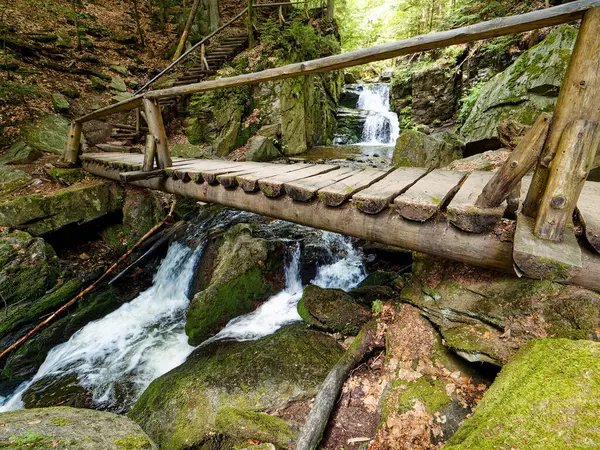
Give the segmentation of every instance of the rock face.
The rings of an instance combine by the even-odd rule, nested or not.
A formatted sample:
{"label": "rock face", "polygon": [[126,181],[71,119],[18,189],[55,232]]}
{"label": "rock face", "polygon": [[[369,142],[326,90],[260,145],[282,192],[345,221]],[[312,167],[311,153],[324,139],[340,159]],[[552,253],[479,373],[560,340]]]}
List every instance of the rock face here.
{"label": "rock face", "polygon": [[123,204],[123,189],[114,183],[100,183],[62,189],[51,195],[34,194],[13,199],[0,204],[0,226],[7,226],[17,228],[36,236],[55,231],[71,224],[82,224],[90,221],[121,208]]}
{"label": "rock face", "polygon": [[297,428],[294,424],[264,413],[268,410],[282,409],[296,401],[303,400],[315,395],[320,385],[343,352],[334,339],[317,331],[309,330],[303,325],[294,325],[258,340],[245,342],[219,342],[197,349],[184,364],[152,382],[136,403],[129,415],[163,448],[174,450],[193,448],[209,448],[210,443],[219,441],[234,444],[253,439],[274,443],[279,448],[287,448],[293,441]]}
{"label": "rock face", "polygon": [[27,173],[21,170],[4,165],[0,165],[0,198],[26,186],[32,181],[32,177]]}
{"label": "rock face", "polygon": [[572,286],[566,286],[548,281],[537,281],[474,268],[432,257],[416,255],[413,267],[413,283],[402,291],[401,297],[419,308],[439,329],[448,346],[459,355],[470,361],[484,361],[500,366],[506,363],[522,345],[533,339],[550,337],[577,339],[597,339],[597,330],[600,325],[600,296],[594,292]]}
{"label": "rock face", "polygon": [[415,167],[438,168],[444,166],[457,159],[462,158],[462,145],[458,138],[452,132],[446,132],[430,135],[425,134],[415,130],[406,130],[400,134],[396,142],[392,160],[394,166],[399,167]]}
{"label": "rock face", "polygon": [[535,450],[578,448],[595,448],[600,440],[600,429],[598,425],[598,411],[600,407],[600,367],[598,363],[600,356],[600,344],[588,341],[571,341],[563,339],[544,339],[528,343],[502,370],[478,406],[474,415],[461,426],[444,448],[451,450],[475,450],[525,448]]}
{"label": "rock face", "polygon": [[339,102],[339,106],[345,108],[356,109],[360,95],[363,90],[364,86],[361,84],[346,84],[343,88],[341,94]]}
{"label": "rock face", "polygon": [[275,146],[272,138],[258,135],[252,138],[247,142],[246,161],[266,162],[275,160],[283,156]]}
{"label": "rock face", "polygon": [[368,113],[364,110],[356,109],[352,109],[344,107],[337,108],[337,125],[334,137],[334,143],[337,145],[350,145],[355,144],[361,141],[364,127]]}
{"label": "rock face", "polygon": [[3,425],[0,429],[0,447],[19,449],[28,449],[75,448],[83,450],[157,450],[156,446],[137,424],[125,417],[105,412],[65,407],[22,410],[4,413],[0,413],[0,421]]}
{"label": "rock face", "polygon": [[454,68],[442,67],[434,67],[413,73],[412,80],[412,118],[415,123],[424,124],[431,124],[437,121],[443,122],[452,118],[456,109],[456,106],[461,93],[461,76],[460,71]]}
{"label": "rock face", "polygon": [[186,330],[190,345],[197,345],[218,331],[221,326],[234,317],[252,311],[259,301],[264,300],[282,288],[285,280],[283,258],[283,243],[252,237],[252,227],[247,224],[237,224],[226,233],[220,245],[209,283],[206,288],[194,296],[187,313]]}
{"label": "rock face", "polygon": [[508,117],[527,125],[532,125],[539,113],[553,110],[575,41],[577,33],[575,29],[568,27],[562,27],[552,33],[541,43],[524,53],[507,69],[485,84],[477,101],[461,130],[461,134],[469,148],[474,147],[479,151],[500,148],[497,127],[500,122]]}
{"label": "rock face", "polygon": [[58,154],[62,154],[66,144],[68,127],[68,120],[56,114],[48,114],[40,120],[39,124],[31,124],[26,126],[22,129],[26,143],[32,147],[42,151]]}
{"label": "rock face", "polygon": [[363,306],[356,302],[354,298],[340,289],[326,289],[313,285],[309,285],[304,290],[303,295],[298,304],[298,313],[308,325],[327,331],[340,333],[344,335],[357,335],[360,329],[371,317],[370,311]]}

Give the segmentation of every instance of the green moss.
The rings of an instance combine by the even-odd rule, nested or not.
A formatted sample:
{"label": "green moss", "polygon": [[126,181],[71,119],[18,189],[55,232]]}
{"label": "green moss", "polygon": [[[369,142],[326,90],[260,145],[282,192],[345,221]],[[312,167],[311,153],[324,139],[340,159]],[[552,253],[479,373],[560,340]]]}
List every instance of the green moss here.
{"label": "green moss", "polygon": [[446,383],[443,378],[434,379],[429,376],[423,376],[415,381],[410,383],[402,382],[402,386],[406,386],[406,388],[399,390],[397,407],[400,414],[404,413],[413,409],[416,401],[420,401],[425,407],[430,414],[440,411],[445,407],[450,405],[452,400],[446,393]]}
{"label": "green moss", "polygon": [[152,448],[151,442],[147,438],[143,436],[138,436],[133,435],[125,438],[117,439],[113,443],[123,450],[139,450],[148,449]]}
{"label": "green moss", "polygon": [[61,427],[69,424],[69,422],[66,418],[62,417],[52,417],[51,419],[50,417],[50,421],[53,425]]}
{"label": "green moss", "polygon": [[600,344],[588,341],[573,341],[558,339],[545,339],[531,342],[524,346],[510,362],[505,366],[480,403],[474,415],[464,423],[449,441],[445,448],[449,450],[507,450],[515,448],[537,450],[559,450],[567,448],[594,448],[594,442],[600,442],[600,430],[597,412],[600,408],[600,374],[598,362],[600,355]]}
{"label": "green moss", "polygon": [[48,173],[48,174],[52,180],[63,185],[69,186],[78,182],[85,178],[85,174],[80,170],[76,169],[52,168]]}

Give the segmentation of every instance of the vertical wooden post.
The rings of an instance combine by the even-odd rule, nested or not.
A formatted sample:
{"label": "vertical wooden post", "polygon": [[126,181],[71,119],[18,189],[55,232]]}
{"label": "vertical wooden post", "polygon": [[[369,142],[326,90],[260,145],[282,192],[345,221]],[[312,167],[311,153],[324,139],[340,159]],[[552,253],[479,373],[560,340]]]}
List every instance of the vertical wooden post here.
{"label": "vertical wooden post", "polygon": [[600,122],[600,6],[586,12],[582,21],[576,44],[560,92],[554,114],[553,121],[540,161],[537,167],[526,199],[523,208],[523,213],[531,218],[536,216],[547,184],[550,170],[550,165],[557,151],[564,130],[569,122],[580,119]]}
{"label": "vertical wooden post", "polygon": [[144,98],[143,103],[144,109],[146,113],[146,117],[150,134],[153,135],[156,141],[156,146],[158,161],[158,168],[163,169],[172,165],[172,163],[169,152],[167,139],[161,114],[160,107],[151,100]]}
{"label": "vertical wooden post", "polygon": [[192,6],[181,37],[173,58],[173,61],[177,60],[183,52],[186,43],[198,9],[200,4],[200,0],[195,0]]}
{"label": "vertical wooden post", "polygon": [[328,21],[333,21],[334,17],[334,0],[327,0],[327,17]]}
{"label": "vertical wooden post", "polygon": [[248,34],[248,43],[250,49],[254,48],[256,44],[255,40],[253,27],[254,17],[254,8],[253,6],[254,0],[248,0],[247,24]]}
{"label": "vertical wooden post", "polygon": [[136,135],[140,136],[139,135],[141,127],[141,115],[140,108],[136,108],[135,112],[136,114]]}
{"label": "vertical wooden post", "polygon": [[69,126],[68,135],[66,144],[65,149],[63,153],[63,162],[74,165],[78,163],[80,146],[81,142],[82,124],[78,122],[72,122]]}
{"label": "vertical wooden post", "polygon": [[156,142],[155,137],[151,134],[147,134],[146,138],[144,158],[142,170],[145,171],[152,171],[156,152]]}
{"label": "vertical wooden post", "polygon": [[210,69],[208,63],[206,59],[206,53],[205,44],[202,44],[200,49],[200,53],[201,63],[202,67],[207,71],[211,70]]}

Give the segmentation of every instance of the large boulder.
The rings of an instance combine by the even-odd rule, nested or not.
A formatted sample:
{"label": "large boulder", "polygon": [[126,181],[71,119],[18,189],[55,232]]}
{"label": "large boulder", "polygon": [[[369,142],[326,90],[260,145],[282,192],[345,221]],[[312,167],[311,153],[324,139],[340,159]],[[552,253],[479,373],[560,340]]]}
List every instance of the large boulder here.
{"label": "large boulder", "polygon": [[412,118],[415,123],[424,124],[431,124],[435,122],[443,122],[452,118],[456,110],[456,106],[461,92],[461,72],[454,67],[440,66],[434,66],[412,73]]}
{"label": "large boulder", "polygon": [[462,158],[462,144],[455,134],[450,132],[446,132],[430,135],[414,130],[405,130],[397,139],[392,159],[393,165],[397,167],[415,167],[438,168],[446,165],[455,160]]}
{"label": "large boulder", "polygon": [[369,320],[371,316],[370,311],[360,304],[350,295],[340,289],[327,289],[314,285],[310,285],[305,288],[301,299],[298,304],[297,309],[299,314],[308,325],[324,330],[345,335],[356,335],[364,324]]}
{"label": "large boulder", "polygon": [[284,253],[283,244],[279,241],[270,241],[252,236],[252,227],[247,224],[238,224],[227,231],[220,244],[208,286],[194,296],[188,309],[185,328],[191,345],[197,345],[217,332],[228,321],[240,315],[251,311],[262,301],[282,289],[285,279],[283,257]]}
{"label": "large boulder", "polygon": [[597,339],[597,331],[600,326],[600,294],[574,286],[567,286],[552,282],[520,278],[483,269],[477,269],[438,258],[415,254],[412,284],[403,289],[401,297],[417,307],[438,327],[448,346],[459,355],[470,361],[488,362],[500,366],[506,363],[522,345],[533,339],[550,337],[577,339]]}
{"label": "large boulder", "polygon": [[505,71],[497,75],[484,85],[472,111],[461,129],[461,133],[471,153],[492,149],[500,148],[497,126],[502,120],[509,118],[530,126],[541,112],[553,110],[557,100],[558,93],[568,65],[577,34],[575,29],[565,26],[553,32],[541,43],[524,53]]}
{"label": "large boulder", "polygon": [[472,417],[465,421],[444,448],[450,450],[518,449],[553,450],[572,448],[588,449],[597,448],[600,441],[600,428],[598,418],[600,407],[600,343],[559,339],[544,339],[531,342],[521,349],[503,369],[481,401]]}
{"label": "large boulder", "polygon": [[136,403],[129,414],[161,447],[176,450],[195,448],[207,448],[213,442],[227,442],[238,445],[250,439],[273,443],[279,448],[289,448],[297,432],[297,425],[265,412],[283,409],[297,401],[307,399],[315,395],[324,379],[344,352],[333,338],[300,325],[293,325],[256,341],[244,342],[218,342],[196,349],[182,365],[152,382]]}
{"label": "large boulder", "polygon": [[281,158],[282,156],[281,152],[275,147],[273,139],[259,135],[250,139],[247,144],[246,161],[267,162]]}
{"label": "large boulder", "polygon": [[200,145],[186,144],[175,144],[170,151],[171,156],[175,157],[188,158],[199,158],[206,159],[211,158],[211,154],[209,150],[204,146]]}
{"label": "large boulder", "polygon": [[21,170],[5,165],[0,165],[0,199],[5,196],[32,183],[32,177],[27,173]]}
{"label": "large boulder", "polygon": [[21,229],[35,236],[59,230],[68,225],[85,223],[122,208],[123,204],[123,189],[115,183],[105,182],[106,183],[90,184],[66,188],[49,195],[33,194],[17,198],[0,203],[0,226],[6,226]]}
{"label": "large boulder", "polygon": [[0,164],[16,165],[27,164],[33,162],[41,157],[42,153],[40,150],[32,148],[23,141],[18,141],[9,148],[0,158]]}
{"label": "large boulder", "polygon": [[66,145],[68,126],[68,120],[57,114],[49,114],[41,118],[38,124],[30,124],[22,128],[24,139],[28,145],[42,151],[58,154],[61,155]]}
{"label": "large boulder", "polygon": [[84,409],[78,409],[66,407],[49,408],[14,411],[0,414],[0,447],[16,449],[48,449],[57,448],[87,450],[157,450],[156,446],[137,424],[125,417],[110,413]]}

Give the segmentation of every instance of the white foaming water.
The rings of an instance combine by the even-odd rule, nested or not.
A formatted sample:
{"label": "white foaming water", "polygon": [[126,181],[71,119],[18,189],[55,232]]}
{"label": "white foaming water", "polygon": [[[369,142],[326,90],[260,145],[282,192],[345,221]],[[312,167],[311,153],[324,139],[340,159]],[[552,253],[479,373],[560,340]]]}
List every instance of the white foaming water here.
{"label": "white foaming water", "polygon": [[369,111],[362,133],[362,140],[361,144],[394,144],[400,133],[398,115],[390,110],[389,97],[389,83],[375,83],[365,85],[359,96],[357,107],[364,110]]}
{"label": "white foaming water", "polygon": [[185,314],[189,301],[187,294],[194,272],[194,267],[203,248],[193,250],[175,242],[170,247],[154,278],[154,284],[135,299],[102,318],[89,323],[78,331],[66,342],[53,348],[32,380],[22,384],[10,398],[0,407],[0,412],[23,408],[22,393],[37,380],[48,377],[61,377],[72,374],[76,375],[81,385],[90,390],[95,407],[120,411],[131,405],[154,379],[182,363],[194,348],[188,345],[184,330]]}
{"label": "white foaming water", "polygon": [[[269,299],[254,312],[232,319],[219,333],[201,344],[204,345],[222,339],[249,340],[255,340],[273,333],[283,326],[301,319],[297,312],[297,305],[303,292],[300,269],[300,248],[296,247],[289,263],[286,267],[286,288]],[[318,267],[316,276],[312,283],[324,288],[338,288],[346,290],[352,289],[365,278],[366,274],[361,253],[353,247],[349,238],[335,233],[323,232],[322,239],[329,249],[336,249],[336,262]]]}

